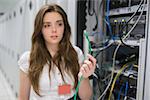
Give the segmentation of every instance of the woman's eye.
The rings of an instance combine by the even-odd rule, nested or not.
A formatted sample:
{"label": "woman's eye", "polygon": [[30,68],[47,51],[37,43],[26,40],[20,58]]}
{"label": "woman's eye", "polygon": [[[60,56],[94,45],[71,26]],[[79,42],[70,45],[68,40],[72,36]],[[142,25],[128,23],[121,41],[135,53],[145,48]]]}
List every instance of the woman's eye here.
{"label": "woman's eye", "polygon": [[58,23],[58,26],[63,26],[63,23]]}
{"label": "woman's eye", "polygon": [[49,23],[48,25],[44,25],[44,28],[50,27]]}
{"label": "woman's eye", "polygon": [[62,26],[62,23],[57,24],[60,26]]}
{"label": "woman's eye", "polygon": [[44,25],[43,24],[44,28],[45,28],[48,26]]}
{"label": "woman's eye", "polygon": [[50,25],[47,25],[47,27],[50,27]]}

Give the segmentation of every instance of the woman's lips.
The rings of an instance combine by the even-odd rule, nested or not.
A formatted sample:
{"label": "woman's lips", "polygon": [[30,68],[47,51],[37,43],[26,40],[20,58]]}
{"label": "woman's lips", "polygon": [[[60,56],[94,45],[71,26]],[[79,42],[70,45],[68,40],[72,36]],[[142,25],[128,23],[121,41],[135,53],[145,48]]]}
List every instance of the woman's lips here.
{"label": "woman's lips", "polygon": [[51,36],[52,39],[57,39],[58,36]]}

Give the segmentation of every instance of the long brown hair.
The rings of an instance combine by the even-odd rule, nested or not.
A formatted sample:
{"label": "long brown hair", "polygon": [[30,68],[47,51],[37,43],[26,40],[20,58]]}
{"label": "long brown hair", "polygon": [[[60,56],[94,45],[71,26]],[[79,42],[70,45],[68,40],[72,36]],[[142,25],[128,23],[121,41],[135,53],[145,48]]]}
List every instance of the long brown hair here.
{"label": "long brown hair", "polygon": [[[71,30],[70,26],[68,22],[67,16],[64,10],[59,6],[55,4],[52,5],[46,5],[41,8],[36,16],[34,26],[34,31],[32,37],[32,46],[30,56],[29,76],[29,78],[33,87],[34,91],[40,96],[39,89],[39,79],[43,69],[44,65],[47,64],[49,65],[49,80],[50,78],[50,74],[52,62],[57,66],[61,74],[63,81],[65,82],[63,75],[64,70],[65,71],[69,73],[73,76],[74,80],[74,89],[77,85],[78,79],[79,66],[77,53],[71,44],[70,39],[71,34]],[[64,22],[65,29],[64,30],[63,37],[58,46],[58,51],[54,57],[51,56],[45,44],[45,41],[42,34],[43,20],[44,15],[48,12],[55,12],[59,13],[62,17]],[[64,67],[61,65],[65,65]]]}

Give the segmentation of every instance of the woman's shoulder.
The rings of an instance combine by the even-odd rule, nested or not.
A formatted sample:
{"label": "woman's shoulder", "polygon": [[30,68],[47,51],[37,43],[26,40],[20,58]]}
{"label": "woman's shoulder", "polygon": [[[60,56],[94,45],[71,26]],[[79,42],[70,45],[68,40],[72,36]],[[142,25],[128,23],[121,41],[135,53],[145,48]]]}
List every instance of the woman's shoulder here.
{"label": "woman's shoulder", "polygon": [[21,70],[27,73],[28,67],[29,67],[29,63],[30,51],[25,51],[27,52],[22,53],[18,61],[18,64]]}
{"label": "woman's shoulder", "polygon": [[20,57],[20,58],[23,57],[23,58],[29,56],[30,55],[30,51],[26,51],[22,53]]}
{"label": "woman's shoulder", "polygon": [[82,53],[82,51],[78,46],[74,45],[73,46],[73,47],[77,53]]}
{"label": "woman's shoulder", "polygon": [[26,52],[22,53],[19,59],[20,60],[25,60],[29,59],[30,53],[30,51],[24,51]]}
{"label": "woman's shoulder", "polygon": [[84,56],[82,50],[78,47],[74,45],[73,46],[73,47],[77,53],[79,61],[79,63],[82,63],[84,59]]}

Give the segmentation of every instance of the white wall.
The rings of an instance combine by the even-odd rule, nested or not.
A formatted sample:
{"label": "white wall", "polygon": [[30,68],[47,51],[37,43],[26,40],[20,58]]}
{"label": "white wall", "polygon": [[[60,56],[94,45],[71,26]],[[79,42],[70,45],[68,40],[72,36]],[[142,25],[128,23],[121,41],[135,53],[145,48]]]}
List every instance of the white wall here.
{"label": "white wall", "polygon": [[[0,68],[3,72],[3,73],[6,77],[8,82],[15,94],[18,92],[19,84],[19,69],[17,63],[18,59],[21,54],[27,50],[30,50],[31,44],[31,36],[33,31],[34,21],[35,15],[41,6],[42,5],[44,4],[44,0],[37,0],[33,2],[32,0],[20,0],[16,5],[15,7],[14,7],[10,10],[5,15],[0,18]],[[29,4],[30,6],[30,1],[32,1],[32,9],[30,10]],[[20,12],[20,8],[22,8],[22,15]],[[14,17],[14,12],[16,13],[16,17]],[[11,17],[11,18],[9,17],[10,15]]]}
{"label": "white wall", "polygon": [[77,27],[76,28],[77,24],[76,26],[77,22],[77,2],[76,4],[77,0],[68,0],[68,11],[67,9],[68,18],[71,28],[72,32],[72,36],[71,39],[72,43],[76,45],[77,43],[77,29],[76,31]]}

